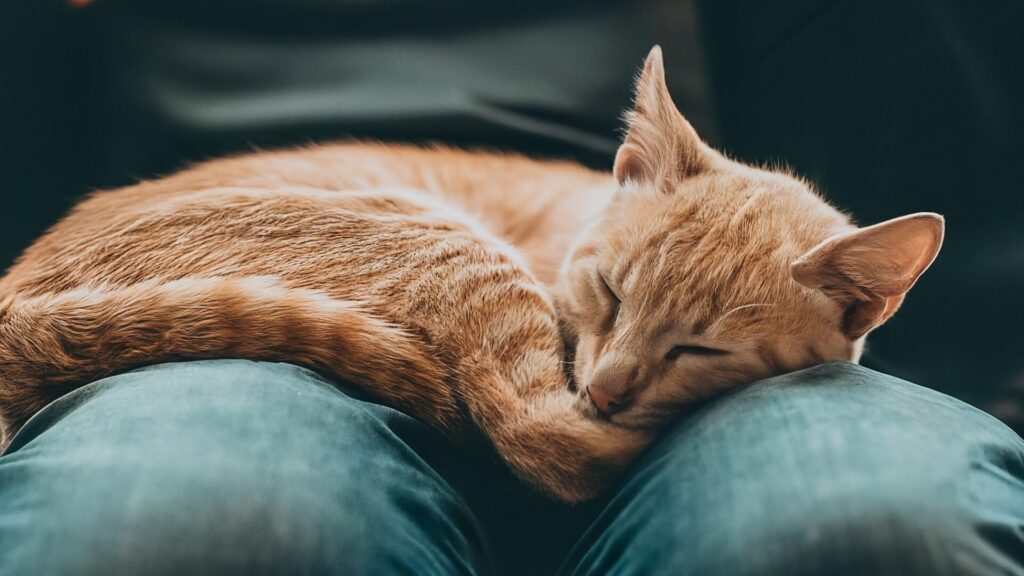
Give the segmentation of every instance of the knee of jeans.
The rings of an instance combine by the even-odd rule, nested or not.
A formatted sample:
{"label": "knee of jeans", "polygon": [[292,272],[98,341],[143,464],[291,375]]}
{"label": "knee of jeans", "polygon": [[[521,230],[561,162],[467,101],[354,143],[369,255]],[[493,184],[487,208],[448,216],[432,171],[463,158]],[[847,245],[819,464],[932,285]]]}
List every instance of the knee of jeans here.
{"label": "knee of jeans", "polygon": [[[307,574],[362,573],[374,558],[385,557],[387,543],[373,538],[373,523],[384,525],[402,521],[399,511],[373,496],[378,487],[347,485],[352,497],[330,493],[320,481],[311,481],[300,473],[274,479],[274,485],[258,480],[263,472],[256,466],[197,469],[189,466],[152,469],[150,474],[123,476],[108,470],[105,480],[89,479],[80,485],[47,492],[47,503],[38,505],[23,534],[15,534],[25,567],[43,568],[45,574],[85,574],[136,573],[142,574],[285,573]],[[20,565],[16,556],[0,562]]]}
{"label": "knee of jeans", "polygon": [[[673,431],[638,464],[595,527],[577,549],[578,573],[599,574],[685,573],[754,576],[774,574],[953,574],[1024,573],[1024,443],[990,418],[917,388],[875,385],[867,380],[856,382],[857,394],[846,394],[851,386],[767,387],[736,397]],[[864,370],[832,366],[849,377]],[[911,413],[916,420],[909,426],[900,417]]]}
{"label": "knee of jeans", "polygon": [[67,486],[63,493],[50,492],[47,504],[38,506],[26,533],[13,537],[23,541],[22,557],[0,560],[4,572],[22,565],[30,570],[9,573],[88,574],[355,574],[416,572],[426,564],[442,567],[433,573],[457,573],[462,563],[471,563],[473,547],[463,529],[471,524],[457,502],[442,485],[431,486],[429,480],[395,466],[388,481],[372,465],[337,477],[315,474],[316,461],[286,473],[269,475],[256,463],[215,468],[171,465],[127,478],[109,470],[104,482],[90,481],[79,487]]}
{"label": "knee of jeans", "polygon": [[[431,573],[460,573],[478,561],[475,526],[460,499],[385,423],[385,418],[324,387],[307,387],[293,370],[266,367],[281,373],[274,386],[257,387],[258,379],[210,378],[196,384],[166,385],[166,371],[152,371],[156,383],[136,375],[90,400],[88,409],[72,414],[2,461],[0,471],[0,542],[0,573],[49,574],[320,574],[413,573],[426,566]],[[257,416],[273,407],[275,419]]]}
{"label": "knee of jeans", "polygon": [[873,490],[839,499],[821,498],[767,525],[756,525],[740,538],[762,543],[751,547],[748,559],[751,574],[772,574],[787,573],[808,574],[870,569],[875,573],[914,574],[906,569],[924,559],[927,565],[933,565],[930,557],[944,552],[932,546],[950,541],[949,531],[956,532],[963,519],[957,511],[938,502],[926,502],[886,496]]}
{"label": "knee of jeans", "polygon": [[843,487],[841,483],[807,494],[802,502],[773,503],[770,516],[752,516],[735,535],[732,552],[742,549],[743,553],[733,559],[717,558],[719,567],[734,561],[744,566],[741,570],[722,572],[755,576],[785,574],[833,574],[952,575],[1013,573],[1024,568],[1021,563],[1024,540],[1019,528],[1024,517],[1014,517],[998,506],[999,496],[974,493],[967,478],[919,482],[908,479]]}
{"label": "knee of jeans", "polygon": [[712,575],[755,576],[839,574],[926,575],[1015,574],[1024,572],[1024,481],[997,466],[979,465],[961,477],[937,479],[909,474],[879,482],[855,483],[822,479],[819,486],[812,485],[798,497],[783,497],[753,480],[747,490],[759,496],[754,500],[742,499],[743,505],[679,492],[655,483],[612,507],[622,506],[600,524],[601,532],[574,556],[575,574],[612,574],[687,573]]}

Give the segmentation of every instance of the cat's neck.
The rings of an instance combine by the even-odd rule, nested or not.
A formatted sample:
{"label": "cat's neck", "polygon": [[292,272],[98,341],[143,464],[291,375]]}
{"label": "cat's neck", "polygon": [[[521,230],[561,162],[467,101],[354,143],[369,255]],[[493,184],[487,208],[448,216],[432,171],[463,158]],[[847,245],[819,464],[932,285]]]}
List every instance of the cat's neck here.
{"label": "cat's neck", "polygon": [[509,189],[509,197],[520,199],[520,213],[501,211],[501,218],[487,223],[497,233],[521,250],[538,280],[549,286],[554,284],[563,261],[571,247],[586,228],[590,226],[613,196],[616,187],[609,174],[606,183],[583,182],[553,189],[555,193],[539,195],[531,194],[531,190]]}

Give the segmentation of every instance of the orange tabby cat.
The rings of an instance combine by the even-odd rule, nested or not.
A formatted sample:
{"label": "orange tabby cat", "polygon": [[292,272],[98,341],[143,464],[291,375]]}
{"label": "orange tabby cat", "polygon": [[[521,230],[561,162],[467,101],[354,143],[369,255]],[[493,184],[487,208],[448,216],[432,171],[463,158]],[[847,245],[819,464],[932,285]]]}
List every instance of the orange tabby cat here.
{"label": "orange tabby cat", "polygon": [[[539,162],[517,156],[372,144],[345,144],[257,154],[208,162],[167,178],[94,195],[32,246],[0,282],[0,412],[8,436],[45,403],[99,376],[154,362],[185,358],[232,357],[296,362],[364,387],[380,400],[402,408],[459,438],[481,430],[514,471],[531,484],[566,501],[592,497],[646,445],[656,429],[694,401],[754,379],[834,359],[857,361],[864,336],[891,316],[940,248],[944,221],[935,214],[915,214],[859,230],[796,178],[731,162],[702,143],[667,95],[660,50],[653,49],[638,80],[636,106],[611,176],[564,162]],[[573,382],[563,372],[563,337],[573,362]]]}

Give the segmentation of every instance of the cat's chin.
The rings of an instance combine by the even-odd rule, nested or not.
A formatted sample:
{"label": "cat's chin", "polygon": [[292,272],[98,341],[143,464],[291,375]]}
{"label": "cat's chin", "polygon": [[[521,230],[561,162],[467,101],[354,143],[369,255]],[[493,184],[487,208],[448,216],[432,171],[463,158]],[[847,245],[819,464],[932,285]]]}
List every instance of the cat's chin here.
{"label": "cat's chin", "polygon": [[585,392],[581,393],[578,392],[576,399],[576,409],[586,417],[596,420],[609,420],[606,416],[600,413],[589,398]]}

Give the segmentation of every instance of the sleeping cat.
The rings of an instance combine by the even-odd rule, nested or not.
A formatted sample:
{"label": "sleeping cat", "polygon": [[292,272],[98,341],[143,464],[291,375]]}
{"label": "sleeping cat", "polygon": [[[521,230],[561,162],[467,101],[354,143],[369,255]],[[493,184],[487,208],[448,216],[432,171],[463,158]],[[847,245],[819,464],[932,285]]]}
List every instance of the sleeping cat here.
{"label": "sleeping cat", "polygon": [[636,103],[611,175],[567,163],[534,161],[520,156],[357,143],[253,154],[205,163],[169,177],[93,195],[34,244],[0,282],[0,412],[6,439],[47,402],[95,378],[151,363],[188,358],[228,357],[294,362],[362,387],[381,401],[409,412],[462,441],[481,433],[521,478],[557,498],[575,502],[595,496],[650,440],[656,431],[692,403],[748,381],[830,360],[857,361],[864,336],[889,318],[938,252],[944,231],[941,216],[921,213],[858,229],[795,177],[734,163],[704,144],[674,106],[666,88],[660,50],[654,47],[637,82]]}

